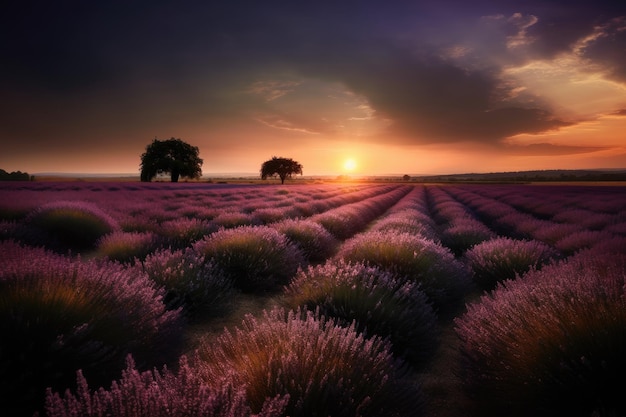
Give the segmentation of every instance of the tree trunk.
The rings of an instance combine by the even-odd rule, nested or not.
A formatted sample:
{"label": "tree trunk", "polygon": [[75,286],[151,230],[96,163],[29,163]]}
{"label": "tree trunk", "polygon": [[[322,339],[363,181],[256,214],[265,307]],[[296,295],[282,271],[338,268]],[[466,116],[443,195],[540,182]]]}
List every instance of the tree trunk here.
{"label": "tree trunk", "polygon": [[284,183],[286,177],[285,175],[281,175],[279,176],[281,180],[281,184],[285,184]]}
{"label": "tree trunk", "polygon": [[171,182],[176,182],[177,184],[180,175],[178,171],[177,170],[173,170],[171,174]]}

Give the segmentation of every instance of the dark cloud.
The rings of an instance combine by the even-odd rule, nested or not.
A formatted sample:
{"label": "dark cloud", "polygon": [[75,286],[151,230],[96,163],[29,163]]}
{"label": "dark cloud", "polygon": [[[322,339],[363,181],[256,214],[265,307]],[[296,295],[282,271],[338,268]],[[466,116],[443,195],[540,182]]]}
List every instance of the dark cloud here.
{"label": "dark cloud", "polygon": [[577,146],[557,145],[546,143],[537,143],[539,144],[521,145],[504,145],[504,148],[511,154],[527,156],[560,156],[582,154],[606,150],[610,148],[604,147],[593,147]]}
{"label": "dark cloud", "polygon": [[591,34],[595,35],[581,47],[581,56],[602,67],[609,77],[621,82],[626,82],[626,13],[622,16],[616,17],[608,20],[596,26]]}
{"label": "dark cloud", "polygon": [[412,51],[408,47],[385,41],[372,40],[365,44],[355,42],[350,45],[344,41],[315,52],[316,59],[312,61],[303,56],[297,61],[304,74],[342,82],[351,90],[366,97],[378,117],[391,120],[392,124],[388,137],[396,137],[404,143],[456,142],[470,140],[481,142],[497,142],[506,137],[522,133],[535,133],[558,128],[569,124],[552,115],[549,109],[532,107],[525,103],[504,102],[498,99],[501,83],[496,70],[466,70],[428,50]]}
{"label": "dark cloud", "polygon": [[[585,6],[563,1],[514,2],[510,1],[323,1],[303,3],[290,1],[172,2],[159,0],[130,2],[113,0],[105,2],[15,2],[0,20],[1,45],[6,54],[0,67],[0,85],[7,98],[1,108],[2,136],[79,141],[95,130],[119,136],[119,131],[165,130],[168,126],[242,118],[259,118],[266,124],[285,129],[320,131],[319,125],[268,114],[266,103],[243,93],[260,80],[287,74],[338,82],[367,99],[376,117],[391,121],[387,139],[411,144],[466,141],[496,143],[515,134],[542,132],[569,125],[539,100],[504,100],[506,87],[500,78],[501,67],[515,58],[507,53],[507,38],[524,35],[533,41],[523,59],[554,56],[594,31],[598,24],[606,24],[606,35],[587,45],[583,54],[608,69],[616,79],[626,80],[623,49],[625,33],[614,20],[622,10],[612,2],[586,2]],[[450,59],[439,48],[462,43],[467,34],[462,31],[480,21],[481,16],[504,16],[496,31],[478,40],[489,42],[491,53],[502,57],[500,61],[489,60],[476,49],[463,60]]]}

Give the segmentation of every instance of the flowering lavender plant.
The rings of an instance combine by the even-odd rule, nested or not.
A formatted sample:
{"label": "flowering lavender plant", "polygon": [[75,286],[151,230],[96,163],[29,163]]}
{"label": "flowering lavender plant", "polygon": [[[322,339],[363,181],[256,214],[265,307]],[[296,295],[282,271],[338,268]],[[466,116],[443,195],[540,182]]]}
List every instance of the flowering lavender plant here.
{"label": "flowering lavender plant", "polygon": [[237,211],[223,211],[212,220],[217,227],[228,228],[234,228],[249,225],[253,225],[256,220],[251,214],[241,212]]}
{"label": "flowering lavender plant", "polygon": [[86,249],[93,248],[102,236],[120,229],[115,220],[95,205],[84,201],[60,201],[43,205],[28,215],[26,222],[46,233],[47,241],[37,243],[42,244],[47,244],[52,248],[63,250],[68,249]]}
{"label": "flowering lavender plant", "polygon": [[319,262],[328,258],[334,254],[338,245],[338,241],[320,224],[310,220],[299,220],[289,219],[275,224],[271,226],[288,237],[287,238],[298,246],[307,260],[313,262]]}
{"label": "flowering lavender plant", "polygon": [[110,260],[129,263],[135,259],[143,259],[158,246],[158,238],[154,233],[148,232],[127,232],[117,231],[104,236],[97,242],[97,252],[100,256],[104,256]]}
{"label": "flowering lavender plant", "polygon": [[192,219],[183,217],[178,219],[165,222],[160,225],[159,234],[162,238],[164,242],[164,246],[168,246],[172,248],[182,248],[187,247],[206,236],[216,231],[218,226],[206,220],[196,219]]}
{"label": "flowering lavender plant", "polygon": [[438,331],[436,325],[436,315],[426,296],[414,282],[399,278],[388,272],[359,263],[349,264],[342,261],[330,261],[325,264],[299,271],[290,285],[285,288],[284,305],[293,309],[304,307],[336,320],[344,326],[348,326],[355,322],[355,329],[368,335],[377,335],[391,340],[393,352],[414,365],[424,364],[431,356],[437,344]]}
{"label": "flowering lavender plant", "polygon": [[226,277],[233,281],[235,286],[243,291],[270,290],[287,283],[297,271],[298,267],[304,263],[304,258],[299,248],[289,241],[285,235],[268,226],[243,226],[232,229],[223,229],[197,242],[193,246],[194,250],[208,259],[212,259],[215,263],[224,273]]}
{"label": "flowering lavender plant", "polygon": [[521,275],[531,269],[538,269],[543,265],[558,257],[558,253],[548,245],[538,241],[532,241],[516,240],[508,238],[497,238],[478,244],[465,253],[464,260],[469,266],[473,273],[473,278],[479,287],[485,290],[492,290],[498,283]]}
{"label": "flowering lavender plant", "polygon": [[224,276],[223,272],[210,260],[206,260],[204,256],[194,250],[188,249],[173,251],[164,249],[148,255],[143,263],[143,269],[150,279],[166,290],[165,301],[169,309],[177,309],[181,306],[186,314],[191,317],[202,313],[203,316],[221,313],[234,294],[233,281]]}
{"label": "flowering lavender plant", "polygon": [[393,358],[387,343],[377,337],[367,338],[356,332],[353,326],[347,327],[336,326],[335,322],[310,312],[285,312],[280,309],[275,309],[258,319],[249,314],[236,332],[225,331],[213,344],[205,340],[198,350],[204,365],[197,365],[205,379],[215,384],[231,383],[246,390],[248,401],[254,413],[262,410],[268,399],[288,396],[289,401],[283,416],[398,416],[421,415],[421,390],[405,379],[405,373],[400,363]]}
{"label": "flowering lavender plant", "polygon": [[456,330],[461,340],[463,379],[468,390],[479,404],[500,415],[625,415],[626,407],[623,402],[626,338],[626,259],[624,255],[606,258],[579,254],[566,262],[545,266],[541,271],[532,271],[517,280],[507,281],[475,304],[469,305],[467,313],[456,321]]}
{"label": "flowering lavender plant", "polygon": [[46,417],[106,417],[184,417],[195,416],[218,417],[274,417],[285,408],[287,399],[279,398],[268,400],[268,405],[258,415],[252,415],[250,408],[247,404],[245,390],[228,384],[220,387],[211,387],[198,376],[185,356],[180,359],[177,372],[173,372],[165,368],[160,372],[156,370],[141,372],[137,370],[131,356],[127,360],[127,367],[122,373],[121,380],[113,382],[109,390],[101,389],[91,392],[86,379],[80,370],[77,374],[77,389],[75,395],[69,390],[62,396],[48,388],[46,399]]}
{"label": "flowering lavender plant", "polygon": [[478,244],[494,238],[495,235],[489,228],[479,221],[472,218],[463,217],[454,221],[446,228],[442,234],[442,243],[449,248],[457,255],[461,255],[467,250]]}
{"label": "flowering lavender plant", "polygon": [[31,411],[39,405],[46,386],[60,388],[72,384],[67,378],[80,368],[100,384],[106,381],[123,366],[125,356],[131,352],[141,359],[142,364],[163,360],[176,348],[180,330],[180,315],[178,311],[166,311],[160,295],[145,276],[118,264],[74,261],[62,256],[52,254],[42,249],[24,247],[12,242],[2,242],[0,248],[3,257],[0,263],[0,338],[0,393],[0,409],[16,413]]}
{"label": "flowering lavender plant", "polygon": [[422,212],[412,209],[403,209],[405,210],[395,212],[381,219],[374,224],[373,229],[382,232],[397,232],[418,235],[431,240],[435,241],[439,240],[434,221],[429,216]]}
{"label": "flowering lavender plant", "polygon": [[344,243],[336,258],[355,263],[360,262],[381,268],[402,277],[406,277],[420,284],[420,288],[429,298],[436,308],[449,307],[460,299],[468,289],[470,282],[469,274],[463,264],[456,260],[451,252],[439,244],[419,236],[395,232],[387,232],[371,231],[357,235]]}

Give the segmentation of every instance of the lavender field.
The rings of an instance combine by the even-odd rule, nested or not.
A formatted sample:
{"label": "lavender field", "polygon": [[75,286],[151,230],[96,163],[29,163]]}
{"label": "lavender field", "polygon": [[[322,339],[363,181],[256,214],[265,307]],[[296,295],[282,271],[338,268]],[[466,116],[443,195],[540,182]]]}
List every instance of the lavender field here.
{"label": "lavender field", "polygon": [[4,416],[243,416],[625,416],[626,334],[626,188],[620,186],[544,185],[451,185],[367,184],[239,185],[194,183],[0,182],[0,410]]}

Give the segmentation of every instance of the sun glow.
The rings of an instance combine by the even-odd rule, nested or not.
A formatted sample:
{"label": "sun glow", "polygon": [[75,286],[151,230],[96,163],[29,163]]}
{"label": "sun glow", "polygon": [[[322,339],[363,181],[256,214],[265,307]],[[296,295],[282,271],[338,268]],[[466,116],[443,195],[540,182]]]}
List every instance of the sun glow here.
{"label": "sun glow", "polygon": [[357,165],[355,160],[351,158],[350,158],[346,160],[345,161],[343,165],[344,170],[349,171],[353,171],[356,169]]}

